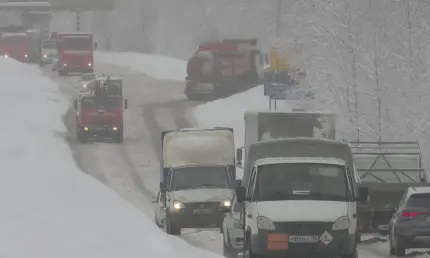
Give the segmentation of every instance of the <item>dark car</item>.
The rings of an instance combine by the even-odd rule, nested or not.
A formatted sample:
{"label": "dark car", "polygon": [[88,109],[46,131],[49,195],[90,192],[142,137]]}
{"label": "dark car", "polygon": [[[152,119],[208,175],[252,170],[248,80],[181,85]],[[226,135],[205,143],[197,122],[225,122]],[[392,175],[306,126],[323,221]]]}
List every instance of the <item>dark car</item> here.
{"label": "dark car", "polygon": [[389,225],[390,234],[389,232],[390,254],[399,257],[404,256],[407,249],[418,248],[430,248],[430,187],[409,187],[405,192],[400,201],[398,208],[395,209]]}

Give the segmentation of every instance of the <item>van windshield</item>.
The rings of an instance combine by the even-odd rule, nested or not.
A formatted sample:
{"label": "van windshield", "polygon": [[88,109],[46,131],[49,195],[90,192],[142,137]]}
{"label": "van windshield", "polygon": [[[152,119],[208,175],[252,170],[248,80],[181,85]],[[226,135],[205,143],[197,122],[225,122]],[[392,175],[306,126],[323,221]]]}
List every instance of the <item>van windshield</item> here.
{"label": "van windshield", "polygon": [[56,41],[45,41],[44,43],[43,41],[43,45],[42,48],[45,49],[55,49],[57,48],[56,43]]}
{"label": "van windshield", "polygon": [[259,167],[256,186],[252,199],[256,201],[300,200],[318,200],[341,201],[351,201],[353,196],[347,179],[345,166],[325,164],[305,163],[286,163],[282,164],[277,164],[263,165]]}
{"label": "van windshield", "polygon": [[227,189],[231,188],[230,181],[227,168],[220,166],[194,166],[190,167],[176,168],[172,174],[171,189],[173,191],[189,189],[208,188],[223,188]]}

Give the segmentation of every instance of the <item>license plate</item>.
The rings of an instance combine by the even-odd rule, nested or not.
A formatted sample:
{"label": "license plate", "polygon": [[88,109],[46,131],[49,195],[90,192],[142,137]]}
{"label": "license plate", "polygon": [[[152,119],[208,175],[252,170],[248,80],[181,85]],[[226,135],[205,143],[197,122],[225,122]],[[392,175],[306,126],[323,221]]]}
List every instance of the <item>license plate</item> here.
{"label": "license plate", "polygon": [[102,131],[106,130],[106,127],[96,127],[96,130]]}
{"label": "license plate", "polygon": [[389,228],[389,226],[387,225],[378,225],[378,229],[381,230],[388,230]]}
{"label": "license plate", "polygon": [[209,208],[204,208],[200,209],[195,209],[193,210],[193,214],[209,214],[213,212],[213,209]]}
{"label": "license plate", "polygon": [[289,236],[289,242],[292,243],[318,243],[319,239],[318,236]]}

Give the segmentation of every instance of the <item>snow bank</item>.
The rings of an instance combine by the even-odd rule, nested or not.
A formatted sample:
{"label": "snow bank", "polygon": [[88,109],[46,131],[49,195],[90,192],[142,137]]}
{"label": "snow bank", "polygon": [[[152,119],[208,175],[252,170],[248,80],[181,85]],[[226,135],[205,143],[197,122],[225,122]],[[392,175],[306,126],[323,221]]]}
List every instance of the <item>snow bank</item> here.
{"label": "snow bank", "polygon": [[0,241],[2,245],[0,256],[6,258],[10,257],[57,258],[132,257],[219,257],[213,254],[190,246],[180,239],[168,236],[156,227],[152,221],[101,183],[78,170],[72,158],[71,152],[63,137],[67,130],[62,122],[62,116],[68,106],[54,83],[43,75],[37,68],[25,65],[12,60],[0,59],[0,69],[3,83],[0,89],[0,115],[3,119],[3,125],[0,129],[0,146],[2,170],[0,182]]}
{"label": "snow bank", "polygon": [[122,53],[100,52],[98,50],[95,54],[95,58],[97,62],[116,65],[127,67],[133,71],[146,74],[154,78],[158,79],[180,81],[184,81],[186,77],[186,61],[170,57],[158,55],[152,55],[140,53],[126,52]]}

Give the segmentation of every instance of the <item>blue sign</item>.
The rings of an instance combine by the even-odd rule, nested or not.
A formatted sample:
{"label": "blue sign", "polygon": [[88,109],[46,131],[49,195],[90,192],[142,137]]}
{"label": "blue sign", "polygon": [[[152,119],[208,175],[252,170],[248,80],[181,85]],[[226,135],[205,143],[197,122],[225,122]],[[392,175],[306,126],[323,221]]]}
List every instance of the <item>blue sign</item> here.
{"label": "blue sign", "polygon": [[290,86],[283,84],[271,84],[269,88],[269,95],[271,99],[283,100],[287,98],[289,91]]}

